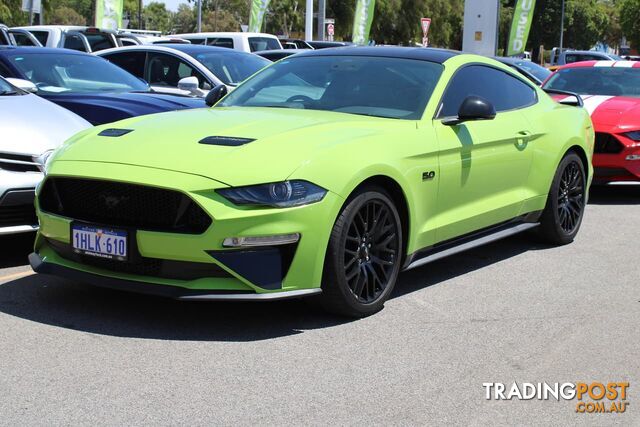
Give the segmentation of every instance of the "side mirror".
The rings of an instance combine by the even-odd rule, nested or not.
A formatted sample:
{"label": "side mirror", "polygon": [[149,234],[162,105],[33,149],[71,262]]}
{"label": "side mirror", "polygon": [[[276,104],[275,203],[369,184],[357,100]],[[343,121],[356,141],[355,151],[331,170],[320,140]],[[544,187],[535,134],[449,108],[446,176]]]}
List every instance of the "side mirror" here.
{"label": "side mirror", "polygon": [[186,77],[179,80],[178,85],[178,89],[190,92],[191,94],[195,95],[199,94],[198,91],[199,82],[197,77],[192,76]]}
{"label": "side mirror", "polygon": [[466,121],[487,120],[495,119],[496,113],[494,106],[487,100],[481,97],[472,95],[465,98],[458,111],[458,116],[453,118],[446,118],[442,123],[446,125],[455,125]]}
{"label": "side mirror", "polygon": [[7,81],[14,86],[29,93],[36,93],[38,90],[36,85],[32,82],[28,80],[13,78],[6,78]]}
{"label": "side mirror", "polygon": [[209,91],[205,98],[205,102],[207,106],[213,106],[229,92],[225,84],[220,84]]}

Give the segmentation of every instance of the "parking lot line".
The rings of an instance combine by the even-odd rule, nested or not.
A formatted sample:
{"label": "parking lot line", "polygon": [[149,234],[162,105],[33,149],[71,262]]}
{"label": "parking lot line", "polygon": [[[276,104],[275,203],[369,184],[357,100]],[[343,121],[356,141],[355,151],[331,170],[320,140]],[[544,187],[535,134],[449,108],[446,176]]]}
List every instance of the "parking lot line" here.
{"label": "parking lot line", "polygon": [[0,282],[5,282],[11,280],[16,279],[30,275],[34,274],[34,272],[32,271],[24,271],[26,272],[22,272],[8,275],[4,276],[0,276]]}

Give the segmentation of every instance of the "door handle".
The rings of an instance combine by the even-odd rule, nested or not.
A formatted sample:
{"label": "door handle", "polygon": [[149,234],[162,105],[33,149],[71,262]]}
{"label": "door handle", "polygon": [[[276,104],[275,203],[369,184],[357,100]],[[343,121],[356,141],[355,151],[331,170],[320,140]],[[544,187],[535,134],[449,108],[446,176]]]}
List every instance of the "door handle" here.
{"label": "door handle", "polygon": [[522,150],[526,147],[530,137],[532,136],[532,132],[524,130],[519,132],[518,132],[515,139],[515,143],[516,147],[520,150]]}

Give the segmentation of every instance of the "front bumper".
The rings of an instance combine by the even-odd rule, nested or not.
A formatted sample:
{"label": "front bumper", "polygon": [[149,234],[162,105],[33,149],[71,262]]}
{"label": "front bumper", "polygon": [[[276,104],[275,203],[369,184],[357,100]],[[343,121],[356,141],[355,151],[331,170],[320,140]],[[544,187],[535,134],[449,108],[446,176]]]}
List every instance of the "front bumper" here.
{"label": "front bumper", "polygon": [[20,172],[12,172],[4,170],[0,170],[0,236],[5,235],[36,231],[38,228],[38,223],[35,212],[34,203],[35,188],[42,178],[42,173]]}
{"label": "front bumper", "polygon": [[619,134],[612,136],[619,142],[621,151],[618,153],[594,153],[593,157],[594,175],[594,183],[599,184],[613,182],[636,181],[640,181],[640,144],[625,137]]}
{"label": "front bumper", "polygon": [[298,298],[320,294],[321,288],[295,290],[262,294],[247,292],[217,290],[219,291],[187,289],[175,286],[161,286],[137,281],[113,278],[85,272],[51,262],[46,262],[37,253],[33,253],[28,256],[32,269],[37,273],[48,274],[90,284],[95,286],[137,293],[173,298],[178,300],[227,301],[267,301]]}
{"label": "front bumper", "polygon": [[[105,266],[87,262],[65,251],[65,247],[70,249],[72,219],[39,211],[40,228],[31,260],[34,271],[66,277],[96,285],[186,299],[260,300],[301,297],[320,292],[323,264],[331,227],[343,201],[339,196],[329,193],[318,203],[289,209],[237,207],[217,194],[214,190],[224,185],[207,178],[177,172],[124,165],[66,161],[54,163],[49,173],[50,177],[65,175],[93,179],[112,180],[112,177],[129,177],[128,183],[162,188],[159,183],[170,183],[167,189],[178,190],[186,194],[212,218],[212,224],[203,234],[184,234],[142,230],[130,230],[132,253],[144,262],[151,261],[173,264],[173,271],[183,271],[183,274],[151,274],[115,265]],[[300,239],[296,244],[254,248],[232,249],[222,246],[224,239],[231,237],[268,236],[290,233],[299,233]],[[201,272],[204,265],[214,267],[224,273],[210,275],[198,273],[190,276],[186,271]],[[117,228],[119,224],[98,224]]]}

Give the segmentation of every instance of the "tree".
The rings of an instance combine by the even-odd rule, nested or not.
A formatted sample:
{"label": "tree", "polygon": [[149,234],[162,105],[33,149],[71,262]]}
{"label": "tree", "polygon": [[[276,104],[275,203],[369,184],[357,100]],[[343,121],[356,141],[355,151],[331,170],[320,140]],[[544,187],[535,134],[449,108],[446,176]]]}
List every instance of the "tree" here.
{"label": "tree", "polygon": [[630,42],[632,47],[636,49],[640,49],[640,0],[622,0],[620,3],[620,14],[619,20],[621,28],[626,37]]}
{"label": "tree", "polygon": [[231,32],[240,30],[240,21],[237,20],[233,13],[223,9],[217,10],[210,10],[203,13],[202,28],[202,32],[216,32],[223,31],[221,32],[231,31]]}
{"label": "tree", "polygon": [[275,0],[270,3],[268,16],[265,27],[266,31],[275,34],[282,34],[288,37],[293,32],[304,31],[304,6],[301,6],[299,0]]}
{"label": "tree", "polygon": [[48,15],[47,22],[48,24],[59,25],[87,25],[86,18],[73,9],[67,6],[61,6],[56,8]]}
{"label": "tree", "polygon": [[26,13],[21,11],[21,0],[0,0],[0,22],[9,26],[23,25],[27,23],[28,18]]}
{"label": "tree", "polygon": [[190,33],[196,30],[196,15],[194,10],[188,5],[184,4],[180,4],[177,11],[173,16],[172,31],[174,33]]}
{"label": "tree", "polygon": [[143,8],[143,20],[145,29],[156,30],[166,33],[170,31],[172,26],[171,13],[166,8],[165,4],[153,1]]}

